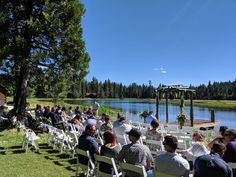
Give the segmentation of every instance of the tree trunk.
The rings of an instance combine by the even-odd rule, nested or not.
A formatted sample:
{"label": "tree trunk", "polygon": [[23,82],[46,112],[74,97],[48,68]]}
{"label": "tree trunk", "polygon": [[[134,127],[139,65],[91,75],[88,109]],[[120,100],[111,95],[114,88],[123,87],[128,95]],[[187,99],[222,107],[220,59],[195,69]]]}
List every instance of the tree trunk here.
{"label": "tree trunk", "polygon": [[14,104],[13,115],[17,116],[17,120],[21,120],[23,119],[26,107],[26,97],[27,87],[29,72],[28,66],[27,65],[23,65],[22,67],[21,65],[20,72],[18,78],[16,89],[16,93],[14,97]]}

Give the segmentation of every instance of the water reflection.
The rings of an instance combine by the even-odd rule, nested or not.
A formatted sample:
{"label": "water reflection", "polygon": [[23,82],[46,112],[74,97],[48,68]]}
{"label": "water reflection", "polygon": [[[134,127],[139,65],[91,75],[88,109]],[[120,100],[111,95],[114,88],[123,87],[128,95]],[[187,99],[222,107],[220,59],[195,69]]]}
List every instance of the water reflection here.
{"label": "water reflection", "polygon": [[[149,111],[153,111],[155,115],[156,110],[156,106],[154,102],[149,100],[143,100],[127,99],[123,99],[121,100],[99,100],[100,105],[104,105],[108,106],[112,108],[120,109],[123,113],[124,112],[126,117],[131,120],[141,122],[142,120],[143,119],[139,118],[139,114],[146,110]],[[215,109],[215,119],[220,122],[220,125],[226,125],[232,128],[236,129],[236,111],[227,110]],[[210,108],[202,107],[198,107],[194,106],[193,108],[194,114],[194,118],[197,119],[209,120],[210,118]],[[179,106],[174,105],[169,103],[168,107],[169,113],[169,121],[175,121],[178,113],[180,109]],[[160,122],[165,122],[166,116],[165,114],[166,110],[165,104],[160,104],[160,108],[159,112]],[[83,104],[92,105],[93,100],[69,100],[66,102],[70,103],[77,104]],[[188,107],[187,105],[184,109],[188,116],[189,118],[190,109],[189,105]]]}

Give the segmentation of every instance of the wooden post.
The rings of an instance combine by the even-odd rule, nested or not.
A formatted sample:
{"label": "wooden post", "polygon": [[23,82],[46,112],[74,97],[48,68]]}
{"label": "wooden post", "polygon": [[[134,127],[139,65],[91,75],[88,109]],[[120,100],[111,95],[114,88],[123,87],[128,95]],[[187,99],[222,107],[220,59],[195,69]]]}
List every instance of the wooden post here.
{"label": "wooden post", "polygon": [[193,92],[191,92],[190,95],[190,113],[191,127],[195,126],[194,125],[194,121],[193,108]]}
{"label": "wooden post", "polygon": [[156,91],[156,117],[158,121],[159,119],[159,93],[156,89],[155,93]]}
{"label": "wooden post", "polygon": [[211,109],[211,122],[215,122],[215,113],[213,109]]}
{"label": "wooden post", "polygon": [[166,90],[165,94],[166,102],[166,123],[168,123],[168,92]]}

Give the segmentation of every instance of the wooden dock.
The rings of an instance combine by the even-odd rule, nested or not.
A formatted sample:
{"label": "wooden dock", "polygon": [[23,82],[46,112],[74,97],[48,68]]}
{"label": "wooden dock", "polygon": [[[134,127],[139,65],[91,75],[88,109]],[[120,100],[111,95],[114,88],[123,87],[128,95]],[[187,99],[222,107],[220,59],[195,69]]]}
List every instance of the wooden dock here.
{"label": "wooden dock", "polygon": [[[198,128],[202,127],[203,128],[209,129],[213,129],[215,125],[216,126],[220,124],[220,123],[219,121],[211,122],[210,120],[194,119],[193,126],[194,124],[194,127]],[[186,121],[188,122],[185,122],[184,126],[190,126],[191,124],[190,120]],[[178,124],[178,122],[170,122],[170,124]]]}

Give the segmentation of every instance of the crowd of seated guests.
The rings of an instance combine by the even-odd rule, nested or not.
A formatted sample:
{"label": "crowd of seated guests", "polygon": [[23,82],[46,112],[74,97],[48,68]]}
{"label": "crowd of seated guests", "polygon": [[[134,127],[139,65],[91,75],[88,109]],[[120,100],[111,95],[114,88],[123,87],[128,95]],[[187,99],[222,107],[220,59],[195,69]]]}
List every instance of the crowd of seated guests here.
{"label": "crowd of seated guests", "polygon": [[[220,136],[215,138],[214,140],[207,144],[204,135],[199,131],[193,132],[191,144],[188,149],[178,149],[178,140],[174,134],[164,136],[162,131],[159,128],[159,123],[154,117],[150,123],[150,127],[144,135],[149,139],[163,142],[165,152],[157,156],[154,161],[150,150],[154,150],[158,148],[157,146],[144,145],[139,141],[142,135],[141,131],[128,124],[125,117],[119,114],[117,116],[117,120],[112,123],[109,116],[103,113],[100,118],[97,114],[97,111],[92,112],[92,108],[85,107],[83,111],[79,111],[79,106],[73,111],[72,107],[70,107],[67,113],[65,108],[59,106],[50,108],[49,106],[43,108],[39,105],[36,105],[35,115],[39,117],[45,117],[51,120],[53,126],[57,126],[61,122],[68,121],[79,127],[84,127],[84,133],[79,138],[79,143],[78,148],[89,151],[92,157],[93,161],[95,161],[94,154],[98,154],[109,157],[113,157],[118,162],[123,162],[124,159],[127,163],[142,165],[144,166],[147,172],[148,176],[152,176],[152,169],[172,175],[188,177],[190,173],[193,173],[193,177],[207,177],[211,176],[218,177],[236,177],[235,169],[233,170],[229,167],[228,162],[236,162],[236,130],[223,126],[219,129]],[[122,146],[122,148],[117,144],[118,140],[118,135],[125,135],[127,133],[130,143]],[[99,145],[96,138],[100,134],[104,141],[104,145]],[[104,169],[109,171],[111,167],[106,167],[105,165]],[[192,161],[192,168],[190,168],[190,161]],[[130,176],[137,176],[131,173],[130,173]]]}

